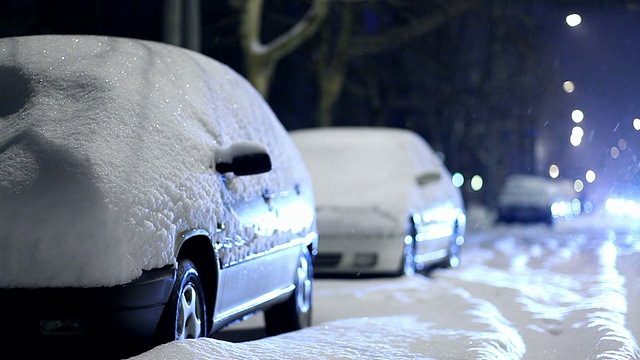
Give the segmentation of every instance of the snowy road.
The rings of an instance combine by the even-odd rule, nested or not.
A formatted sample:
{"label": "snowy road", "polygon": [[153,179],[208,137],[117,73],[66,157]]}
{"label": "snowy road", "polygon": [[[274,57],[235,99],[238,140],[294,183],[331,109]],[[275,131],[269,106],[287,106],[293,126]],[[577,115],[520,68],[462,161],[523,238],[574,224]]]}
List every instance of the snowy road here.
{"label": "snowy road", "polygon": [[[557,224],[552,228],[542,225],[491,226],[483,229],[471,229],[464,250],[463,265],[457,269],[437,270],[426,277],[420,275],[396,278],[343,280],[335,279],[316,280],[314,327],[275,337],[241,342],[207,339],[176,342],[158,347],[134,358],[155,359],[169,357],[176,359],[245,359],[250,358],[305,359],[389,359],[394,358],[449,359],[640,359],[637,341],[640,336],[640,234],[629,230],[629,226],[599,225],[592,218]],[[221,340],[260,332],[261,317],[256,317],[222,332]]]}

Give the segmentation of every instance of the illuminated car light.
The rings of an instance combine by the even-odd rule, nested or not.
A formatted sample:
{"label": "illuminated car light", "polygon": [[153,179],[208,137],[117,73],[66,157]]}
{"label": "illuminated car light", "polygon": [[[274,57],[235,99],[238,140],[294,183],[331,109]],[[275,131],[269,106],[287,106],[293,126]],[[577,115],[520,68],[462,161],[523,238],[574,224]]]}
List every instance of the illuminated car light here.
{"label": "illuminated car light", "polygon": [[582,209],[582,205],[580,200],[578,199],[573,199],[571,203],[571,207],[573,214],[577,215],[581,213]]}
{"label": "illuminated car light", "polygon": [[441,259],[447,256],[448,249],[441,249],[439,250],[415,256],[415,262],[417,263],[421,263],[433,261],[439,259]]}
{"label": "illuminated car light", "polygon": [[611,214],[617,216],[628,216],[634,218],[640,217],[640,204],[639,204],[633,200],[628,199],[616,198],[610,198],[606,200],[605,205],[606,210]]}

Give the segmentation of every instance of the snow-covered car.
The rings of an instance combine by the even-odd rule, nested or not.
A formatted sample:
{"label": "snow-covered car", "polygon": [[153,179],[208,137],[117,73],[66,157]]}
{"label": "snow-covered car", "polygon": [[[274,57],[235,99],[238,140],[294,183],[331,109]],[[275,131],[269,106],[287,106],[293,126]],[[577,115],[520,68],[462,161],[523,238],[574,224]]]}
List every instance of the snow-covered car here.
{"label": "snow-covered car", "polygon": [[540,222],[548,224],[552,224],[555,218],[568,216],[573,213],[571,191],[567,189],[566,183],[560,181],[554,182],[542,176],[527,174],[512,174],[507,177],[498,198],[498,213],[497,220],[504,223],[519,222],[525,223],[530,222]]}
{"label": "snow-covered car", "polygon": [[409,273],[438,266],[457,266],[459,262],[459,248],[463,244],[466,224],[464,205],[460,190],[452,185],[449,171],[424,139],[414,132],[405,129],[364,127],[336,127],[293,130],[290,134],[301,153],[310,172],[315,193],[319,240],[318,253],[314,268],[317,275],[384,275]]}
{"label": "snow-covered car", "polygon": [[0,39],[0,303],[4,309],[2,335],[38,338],[104,336],[149,339],[154,343],[204,336],[259,310],[264,310],[267,332],[275,334],[304,327],[311,323],[312,257],[317,245],[313,189],[307,169],[286,130],[258,92],[232,69],[199,53],[162,43],[111,37],[52,35]]}

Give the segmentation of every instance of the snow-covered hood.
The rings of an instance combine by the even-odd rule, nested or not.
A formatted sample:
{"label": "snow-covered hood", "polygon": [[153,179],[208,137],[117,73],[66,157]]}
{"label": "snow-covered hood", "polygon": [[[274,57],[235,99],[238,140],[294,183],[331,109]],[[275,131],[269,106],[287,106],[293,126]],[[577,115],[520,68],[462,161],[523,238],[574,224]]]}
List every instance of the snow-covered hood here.
{"label": "snow-covered hood", "polygon": [[[195,52],[164,44],[130,39],[83,36],[36,36],[0,39],[0,287],[77,286],[98,286],[124,283],[138,277],[142,271],[174,263],[174,240],[178,234],[191,228],[202,228],[213,232],[221,214],[219,175],[210,169],[214,149],[230,145],[215,142],[221,132],[238,133],[234,137],[256,138],[255,133],[286,133],[260,95],[242,78],[226,66]],[[272,172],[254,177],[276,184],[286,179],[308,185],[307,175],[287,167],[290,161],[280,161],[290,153],[297,154],[292,144],[274,144],[277,139],[262,135],[274,163],[281,166],[279,179]],[[255,119],[255,129],[241,129],[248,119]]]}

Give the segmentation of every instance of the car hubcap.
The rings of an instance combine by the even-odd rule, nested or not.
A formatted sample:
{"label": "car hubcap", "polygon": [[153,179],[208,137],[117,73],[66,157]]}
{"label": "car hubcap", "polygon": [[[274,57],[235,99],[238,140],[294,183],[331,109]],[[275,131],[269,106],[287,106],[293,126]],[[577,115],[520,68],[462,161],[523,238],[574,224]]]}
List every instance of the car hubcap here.
{"label": "car hubcap", "polygon": [[201,336],[202,324],[201,315],[202,317],[202,304],[200,304],[198,294],[196,288],[189,282],[184,288],[181,295],[178,318],[177,338],[180,339],[197,338]]}

